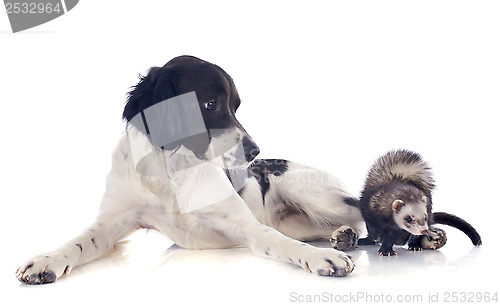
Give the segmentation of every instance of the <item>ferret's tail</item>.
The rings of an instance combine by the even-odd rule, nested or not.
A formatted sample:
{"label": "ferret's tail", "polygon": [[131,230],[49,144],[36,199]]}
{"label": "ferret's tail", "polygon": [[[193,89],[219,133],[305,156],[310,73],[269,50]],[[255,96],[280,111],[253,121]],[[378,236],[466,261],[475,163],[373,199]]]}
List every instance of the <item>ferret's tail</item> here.
{"label": "ferret's tail", "polygon": [[376,187],[395,180],[407,183],[412,183],[427,193],[430,194],[434,186],[434,182],[430,168],[423,160],[419,154],[408,150],[394,150],[388,152],[377,160],[372,167],[369,172],[366,183],[365,188]]}
{"label": "ferret's tail", "polygon": [[432,215],[434,223],[442,224],[454,227],[465,233],[470,239],[475,246],[478,246],[482,244],[481,238],[478,232],[468,223],[464,220],[454,215],[443,212],[434,212]]}

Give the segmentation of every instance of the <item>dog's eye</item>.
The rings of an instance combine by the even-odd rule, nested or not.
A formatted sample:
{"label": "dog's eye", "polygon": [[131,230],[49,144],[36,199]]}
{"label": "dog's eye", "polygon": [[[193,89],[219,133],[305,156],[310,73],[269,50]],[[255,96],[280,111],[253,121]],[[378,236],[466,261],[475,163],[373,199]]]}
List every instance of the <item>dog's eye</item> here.
{"label": "dog's eye", "polygon": [[204,105],[207,110],[212,111],[216,109],[216,102],[212,100],[207,102]]}

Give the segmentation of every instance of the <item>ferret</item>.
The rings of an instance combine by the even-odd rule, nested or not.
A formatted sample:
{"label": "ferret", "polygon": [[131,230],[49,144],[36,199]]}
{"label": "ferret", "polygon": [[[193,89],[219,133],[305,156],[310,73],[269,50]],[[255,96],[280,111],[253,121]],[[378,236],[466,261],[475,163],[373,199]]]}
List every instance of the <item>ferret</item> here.
{"label": "ferret", "polygon": [[[368,235],[363,244],[368,241],[382,243],[378,253],[384,256],[396,255],[393,249],[393,245],[403,245],[407,243],[410,250],[420,250],[422,246],[422,239],[431,231],[438,230],[445,234],[440,230],[429,226],[436,223],[452,226],[464,232],[471,240],[475,246],[481,245],[481,237],[473,227],[461,218],[444,212],[432,213],[432,191],[435,186],[430,167],[425,163],[419,154],[406,150],[398,150],[388,152],[376,161],[370,170],[359,201],[355,204],[360,210],[367,227]],[[447,241],[444,235],[444,241],[441,246]]]}

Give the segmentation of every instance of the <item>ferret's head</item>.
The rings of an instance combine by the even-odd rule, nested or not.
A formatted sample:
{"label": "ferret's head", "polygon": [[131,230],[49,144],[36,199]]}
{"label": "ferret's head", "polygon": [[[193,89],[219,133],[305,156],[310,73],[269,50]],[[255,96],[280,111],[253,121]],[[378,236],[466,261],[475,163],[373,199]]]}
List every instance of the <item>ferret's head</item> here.
{"label": "ferret's head", "polygon": [[427,205],[429,200],[424,194],[419,197],[413,197],[404,199],[402,198],[396,198],[392,203],[393,216],[395,222],[400,228],[405,230],[414,235],[424,235],[429,228],[428,225],[428,214]]}

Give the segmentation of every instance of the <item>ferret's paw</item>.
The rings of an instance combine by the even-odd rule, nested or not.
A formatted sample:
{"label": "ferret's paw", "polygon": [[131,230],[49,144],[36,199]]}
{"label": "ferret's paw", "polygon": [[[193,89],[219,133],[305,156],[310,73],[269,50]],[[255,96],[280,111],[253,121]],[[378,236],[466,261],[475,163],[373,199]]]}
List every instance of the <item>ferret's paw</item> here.
{"label": "ferret's paw", "polygon": [[392,249],[386,249],[380,248],[378,252],[378,255],[381,256],[397,256],[397,253]]}
{"label": "ferret's paw", "polygon": [[416,252],[422,251],[422,247],[418,246],[408,246],[408,250],[411,251],[418,251]]}
{"label": "ferret's paw", "polygon": [[16,278],[21,282],[28,284],[45,284],[54,282],[63,275],[70,272],[71,268],[68,264],[68,261],[66,257],[53,254],[49,255],[40,255],[26,262],[17,269],[16,274]]}
{"label": "ferret's paw", "polygon": [[352,250],[357,246],[358,236],[349,226],[343,226],[333,232],[330,241],[332,247],[338,250],[343,251]]}
{"label": "ferret's paw", "polygon": [[445,245],[447,238],[445,231],[441,229],[434,227],[430,227],[429,229],[422,240],[422,247],[426,249],[438,249]]}

